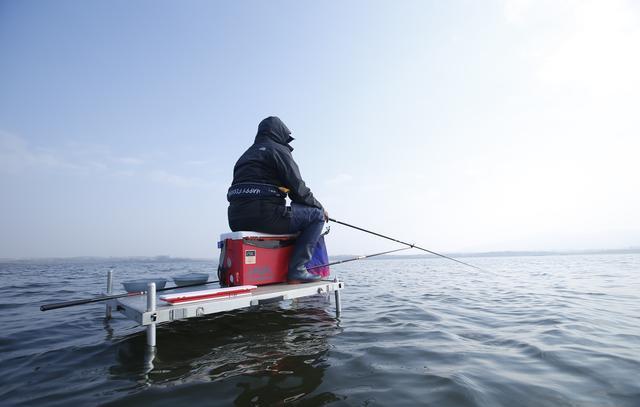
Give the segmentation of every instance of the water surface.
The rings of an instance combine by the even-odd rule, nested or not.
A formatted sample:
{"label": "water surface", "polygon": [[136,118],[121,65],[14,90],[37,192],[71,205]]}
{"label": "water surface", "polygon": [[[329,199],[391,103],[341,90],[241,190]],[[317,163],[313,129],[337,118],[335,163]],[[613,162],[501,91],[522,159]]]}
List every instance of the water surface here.
{"label": "water surface", "polygon": [[[166,324],[158,327],[158,350],[151,364],[145,348],[145,331],[117,313],[110,323],[104,321],[104,305],[91,305],[41,312],[38,307],[43,303],[86,297],[103,291],[110,262],[37,264],[33,263],[0,264],[0,326],[0,400],[7,405],[141,405],[313,405],[554,406],[640,406],[640,254],[465,259],[490,271],[482,272],[442,260],[377,260],[349,263],[333,269],[346,282],[341,318],[335,318],[334,302],[318,297]],[[131,262],[116,264],[116,282],[131,278],[214,271],[214,262]]]}

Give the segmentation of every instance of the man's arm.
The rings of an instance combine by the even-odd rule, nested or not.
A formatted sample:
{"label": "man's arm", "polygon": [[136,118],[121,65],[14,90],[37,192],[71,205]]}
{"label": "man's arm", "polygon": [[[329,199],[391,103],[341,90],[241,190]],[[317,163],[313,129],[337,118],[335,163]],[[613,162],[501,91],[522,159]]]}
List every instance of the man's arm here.
{"label": "man's arm", "polygon": [[296,203],[304,204],[322,209],[324,208],[319,201],[313,196],[313,194],[302,179],[298,166],[293,159],[290,153],[284,153],[280,151],[276,151],[274,157],[278,173],[285,185],[282,185],[290,190],[288,193],[291,200]]}

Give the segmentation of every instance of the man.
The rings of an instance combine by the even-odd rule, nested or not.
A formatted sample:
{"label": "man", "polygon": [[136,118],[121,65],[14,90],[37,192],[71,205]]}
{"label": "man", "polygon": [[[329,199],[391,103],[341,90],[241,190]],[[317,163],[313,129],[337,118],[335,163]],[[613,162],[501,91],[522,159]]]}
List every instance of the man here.
{"label": "man", "polygon": [[[271,116],[260,122],[254,143],[239,159],[234,167],[233,181],[227,195],[229,201],[228,216],[229,225],[232,231],[247,230],[275,234],[300,233],[296,240],[289,266],[288,275],[289,282],[306,282],[318,280],[320,276],[309,273],[304,266],[311,259],[314,248],[322,232],[324,222],[328,221],[328,214],[303,181],[298,167],[291,154],[293,148],[288,144],[295,139],[290,136],[291,132],[278,117]],[[285,199],[287,193],[292,202],[287,208]]]}

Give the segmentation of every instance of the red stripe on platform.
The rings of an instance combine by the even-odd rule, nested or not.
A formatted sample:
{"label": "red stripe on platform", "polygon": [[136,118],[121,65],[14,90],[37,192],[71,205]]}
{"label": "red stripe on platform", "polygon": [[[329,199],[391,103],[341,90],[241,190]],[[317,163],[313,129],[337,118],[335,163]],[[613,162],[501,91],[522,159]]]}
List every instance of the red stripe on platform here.
{"label": "red stripe on platform", "polygon": [[198,295],[186,297],[181,297],[169,299],[163,299],[163,301],[167,302],[172,304],[177,303],[207,299],[217,298],[220,297],[231,296],[243,293],[249,293],[252,289],[242,289],[240,290],[234,290],[216,293],[207,294],[203,295]]}

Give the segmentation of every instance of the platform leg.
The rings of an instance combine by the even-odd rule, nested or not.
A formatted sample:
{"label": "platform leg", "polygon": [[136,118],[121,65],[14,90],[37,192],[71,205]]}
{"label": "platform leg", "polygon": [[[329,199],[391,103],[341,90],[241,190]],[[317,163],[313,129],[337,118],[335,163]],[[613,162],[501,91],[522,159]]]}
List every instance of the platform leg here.
{"label": "platform leg", "polygon": [[[112,295],[113,291],[113,269],[109,269],[111,270],[108,270],[107,279],[107,287],[106,294],[108,295]],[[105,317],[107,320],[111,319],[112,315],[112,308],[110,304],[107,304],[106,307],[105,313]]]}
{"label": "platform leg", "polygon": [[155,358],[156,353],[156,349],[155,347],[147,346],[144,353],[144,369],[146,374],[150,373],[154,368],[154,366],[153,362]]}
{"label": "platform leg", "polygon": [[[156,312],[156,287],[154,282],[148,283],[147,298],[147,312]],[[152,323],[147,326],[147,347],[156,347],[156,323]]]}
{"label": "platform leg", "polygon": [[341,294],[340,290],[336,290],[335,293],[336,311],[336,316],[339,317],[340,317],[341,311]]}
{"label": "platform leg", "polygon": [[149,324],[151,325],[147,325],[147,346],[151,348],[152,348],[156,347],[156,324]]}

